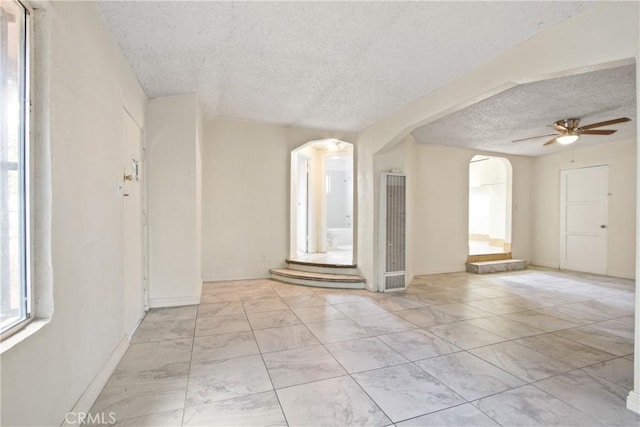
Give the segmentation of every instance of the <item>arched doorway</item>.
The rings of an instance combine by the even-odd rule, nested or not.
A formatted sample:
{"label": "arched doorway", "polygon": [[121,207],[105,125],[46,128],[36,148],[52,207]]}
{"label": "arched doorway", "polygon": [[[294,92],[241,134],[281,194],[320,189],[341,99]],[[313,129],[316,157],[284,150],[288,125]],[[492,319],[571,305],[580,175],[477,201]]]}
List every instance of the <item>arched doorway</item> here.
{"label": "arched doorway", "polygon": [[354,165],[352,144],[334,139],[326,139],[317,141],[312,141],[292,151],[291,157],[290,226],[290,260],[322,264],[353,265],[354,222]]}
{"label": "arched doorway", "polygon": [[512,166],[506,158],[481,155],[476,155],[471,160],[469,166],[469,255],[499,254],[511,252]]}

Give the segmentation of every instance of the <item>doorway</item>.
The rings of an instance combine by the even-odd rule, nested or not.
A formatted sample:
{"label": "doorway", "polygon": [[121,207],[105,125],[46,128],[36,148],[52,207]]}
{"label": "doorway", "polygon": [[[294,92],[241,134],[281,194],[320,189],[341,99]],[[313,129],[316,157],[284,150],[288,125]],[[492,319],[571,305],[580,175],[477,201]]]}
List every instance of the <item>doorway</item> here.
{"label": "doorway", "polygon": [[510,162],[506,158],[480,155],[476,155],[470,161],[469,170],[469,255],[507,254],[511,253],[511,222],[512,170]]}
{"label": "doorway", "polygon": [[354,211],[354,185],[353,148],[352,144],[332,139],[312,141],[292,151],[291,164],[291,239],[290,260],[319,264],[344,265],[353,265],[354,251],[354,225],[353,221]]}
{"label": "doorway", "polygon": [[608,209],[608,166],[598,166],[569,170],[562,170],[560,178],[561,187],[560,237],[560,268],[565,269],[605,275],[607,271],[607,231]]}
{"label": "doorway", "polygon": [[146,271],[144,211],[144,195],[142,176],[142,155],[143,147],[141,130],[127,111],[123,110],[122,172],[122,182],[124,238],[123,260],[124,302],[125,329],[129,331],[134,329],[138,321],[142,318],[145,308]]}

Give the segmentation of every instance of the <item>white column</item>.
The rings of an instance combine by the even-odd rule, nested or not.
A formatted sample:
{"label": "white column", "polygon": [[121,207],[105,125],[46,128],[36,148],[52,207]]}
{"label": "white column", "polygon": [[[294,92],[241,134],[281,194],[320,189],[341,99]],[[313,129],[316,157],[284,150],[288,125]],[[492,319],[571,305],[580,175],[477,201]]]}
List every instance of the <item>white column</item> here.
{"label": "white column", "polygon": [[149,101],[147,131],[148,163],[149,278],[150,307],[160,307],[199,304],[202,283],[201,274],[201,234],[200,225],[201,189],[200,144],[201,128],[198,101],[194,93]]}

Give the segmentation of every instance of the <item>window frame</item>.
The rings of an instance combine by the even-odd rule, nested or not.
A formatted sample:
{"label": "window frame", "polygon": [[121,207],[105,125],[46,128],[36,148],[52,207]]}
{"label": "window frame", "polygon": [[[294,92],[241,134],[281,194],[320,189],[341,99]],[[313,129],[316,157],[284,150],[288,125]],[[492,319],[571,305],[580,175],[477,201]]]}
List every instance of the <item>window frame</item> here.
{"label": "window frame", "polygon": [[20,242],[22,250],[21,259],[21,284],[23,288],[25,309],[24,318],[0,333],[0,343],[4,341],[25,328],[34,318],[34,310],[33,297],[34,293],[32,253],[33,249],[33,237],[32,228],[34,223],[32,204],[33,184],[32,173],[34,169],[32,139],[33,130],[32,107],[33,96],[32,92],[33,82],[32,64],[33,60],[32,40],[33,36],[32,24],[33,14],[33,9],[22,0],[14,0],[16,4],[24,9],[24,31],[23,35],[24,45],[21,53],[24,64],[22,68],[22,84],[20,90],[20,95],[22,102],[20,114],[21,123],[19,155],[17,168],[19,172],[21,214],[20,219]]}

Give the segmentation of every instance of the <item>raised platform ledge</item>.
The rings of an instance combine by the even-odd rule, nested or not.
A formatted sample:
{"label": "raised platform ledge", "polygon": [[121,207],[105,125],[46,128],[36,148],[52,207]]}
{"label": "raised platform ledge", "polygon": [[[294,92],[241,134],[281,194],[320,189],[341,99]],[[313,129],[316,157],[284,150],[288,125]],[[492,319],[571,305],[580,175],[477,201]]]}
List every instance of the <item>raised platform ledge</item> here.
{"label": "raised platform ledge", "polygon": [[288,269],[270,269],[272,279],[288,283],[309,286],[331,288],[364,289],[366,281],[364,278],[357,275],[347,274],[339,274],[321,273]]}
{"label": "raised platform ledge", "polygon": [[505,260],[477,262],[466,263],[466,271],[471,273],[480,274],[486,274],[513,271],[525,270],[527,267],[527,263],[525,260],[511,259]]}

